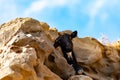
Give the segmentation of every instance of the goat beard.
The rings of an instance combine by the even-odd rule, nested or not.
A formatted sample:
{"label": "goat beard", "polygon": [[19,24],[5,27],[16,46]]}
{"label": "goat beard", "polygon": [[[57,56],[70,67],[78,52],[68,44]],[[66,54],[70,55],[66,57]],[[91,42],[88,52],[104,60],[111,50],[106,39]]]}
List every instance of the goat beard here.
{"label": "goat beard", "polygon": [[72,58],[72,52],[68,52],[66,53],[69,59],[70,57],[72,60],[73,56]]}

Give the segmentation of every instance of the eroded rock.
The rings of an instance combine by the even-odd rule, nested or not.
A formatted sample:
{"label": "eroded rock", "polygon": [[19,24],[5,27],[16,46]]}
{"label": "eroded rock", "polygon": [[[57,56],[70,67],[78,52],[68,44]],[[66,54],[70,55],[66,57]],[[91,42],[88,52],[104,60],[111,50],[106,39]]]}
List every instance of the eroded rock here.
{"label": "eroded rock", "polygon": [[93,38],[88,37],[84,38],[78,38],[78,37],[73,39],[73,43],[74,51],[78,64],[84,69],[84,74],[86,75],[75,75],[75,72],[72,66],[68,64],[66,60],[63,56],[63,54],[60,48],[59,47],[55,49],[53,46],[55,39],[61,34],[67,33],[71,34],[72,31],[66,30],[68,31],[58,32],[58,30],[54,28],[50,28],[50,26],[44,22],[40,22],[34,19],[30,18],[18,18],[16,19],[11,21],[7,23],[2,24],[0,27],[0,80],[118,80],[120,79],[119,74],[120,76],[120,49],[118,46],[117,48],[113,46],[107,46],[102,44],[97,40]]}
{"label": "eroded rock", "polygon": [[73,76],[68,79],[69,80],[93,80],[93,79],[87,76],[81,75],[75,75],[77,76]]}

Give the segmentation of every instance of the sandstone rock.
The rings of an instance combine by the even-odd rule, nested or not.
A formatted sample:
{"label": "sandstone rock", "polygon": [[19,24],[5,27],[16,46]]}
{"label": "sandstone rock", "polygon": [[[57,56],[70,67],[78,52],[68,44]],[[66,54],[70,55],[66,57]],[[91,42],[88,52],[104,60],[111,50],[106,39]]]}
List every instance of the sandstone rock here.
{"label": "sandstone rock", "polygon": [[95,39],[93,38],[87,37],[85,38],[75,38],[73,41],[74,47],[74,51],[76,55],[78,62],[80,62],[86,64],[92,64],[98,61],[102,58],[102,55],[104,47],[102,44]]}
{"label": "sandstone rock", "polygon": [[70,76],[75,75],[75,72],[72,66],[68,64],[66,60],[62,57],[58,51],[54,51],[54,53],[48,56],[48,60],[47,58],[45,62],[46,67],[47,65],[51,70],[52,71],[61,77],[62,79],[67,80]]}
{"label": "sandstone rock", "polygon": [[37,79],[36,74],[33,67],[34,66],[36,65],[36,60],[37,58],[35,50],[31,47],[20,47],[22,48],[18,47],[14,47],[10,46],[12,47],[7,48],[5,53],[0,55],[0,62],[1,60],[0,65],[1,63],[0,70],[0,75],[1,73],[0,78],[2,80],[8,80],[6,79],[11,80],[21,80],[25,79],[25,80],[29,79],[31,80],[35,80]]}
{"label": "sandstone rock", "polygon": [[54,41],[58,36],[63,34],[66,33],[70,34],[72,31],[68,30],[60,32],[58,32],[58,30],[54,28],[50,28],[50,26],[46,23],[37,21],[37,20],[30,18],[18,18],[16,19],[11,21],[7,23],[0,25],[0,80],[63,80],[113,80],[120,80],[120,49],[119,47],[111,46],[107,46],[102,44],[97,40],[91,37],[79,38],[78,37],[73,39],[74,50],[77,61],[79,65],[83,68],[84,72],[85,75],[75,75],[75,72],[72,66],[68,64],[66,60],[63,56],[63,54],[60,48],[59,47],[55,49],[53,46],[54,42]]}
{"label": "sandstone rock", "polygon": [[113,46],[117,48],[120,48],[120,40],[113,42],[112,45]]}
{"label": "sandstone rock", "polygon": [[61,78],[52,72],[51,73],[50,69],[45,66],[44,63],[45,58],[52,52],[54,48],[52,45],[52,43],[45,33],[42,27],[41,27],[39,22],[33,19],[29,18],[19,18],[7,23],[1,25],[0,31],[1,30],[0,34],[1,34],[0,40],[1,45],[0,46],[1,51],[0,58],[1,62],[0,63],[0,80],[61,80]]}
{"label": "sandstone rock", "polygon": [[81,75],[75,75],[77,76],[73,76],[68,79],[69,80],[93,80],[93,79],[87,76]]}
{"label": "sandstone rock", "polygon": [[23,30],[21,31],[27,33],[40,31],[42,28],[37,20],[35,20],[31,18],[23,18],[25,19],[21,18],[17,18],[17,19],[11,21],[7,23],[4,23],[4,24],[0,26],[0,32],[1,30],[0,34],[1,38],[0,36],[0,44],[1,48],[3,45],[4,47],[6,43],[16,34],[21,30]]}

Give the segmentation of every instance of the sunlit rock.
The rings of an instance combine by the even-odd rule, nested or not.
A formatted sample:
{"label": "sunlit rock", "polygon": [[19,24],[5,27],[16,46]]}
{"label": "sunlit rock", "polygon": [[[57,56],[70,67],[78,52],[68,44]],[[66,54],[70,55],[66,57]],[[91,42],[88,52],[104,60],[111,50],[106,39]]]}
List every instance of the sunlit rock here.
{"label": "sunlit rock", "polygon": [[55,49],[53,45],[55,40],[58,36],[63,34],[66,33],[70,34],[72,31],[68,30],[60,32],[55,28],[51,28],[48,24],[44,22],[40,22],[34,19],[30,18],[17,18],[1,25],[0,26],[0,80],[118,80],[120,79],[119,74],[120,76],[120,48],[115,46],[110,46],[101,44],[99,41],[91,37],[80,38],[78,37],[73,39],[73,44],[74,48],[73,48],[78,64],[82,67],[84,71],[84,75],[76,75],[74,70],[72,66],[68,64],[66,60],[63,56],[63,54],[60,48],[59,47]]}

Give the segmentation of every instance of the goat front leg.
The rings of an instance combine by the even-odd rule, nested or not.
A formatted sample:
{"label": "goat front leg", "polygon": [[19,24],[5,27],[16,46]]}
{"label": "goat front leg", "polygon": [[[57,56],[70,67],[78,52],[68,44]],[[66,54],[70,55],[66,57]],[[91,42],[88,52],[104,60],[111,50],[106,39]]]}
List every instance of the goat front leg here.
{"label": "goat front leg", "polygon": [[75,57],[74,52],[72,52],[72,61],[73,67],[75,70],[77,75],[78,74],[82,74],[83,72],[83,71],[82,67],[77,64],[77,61]]}

